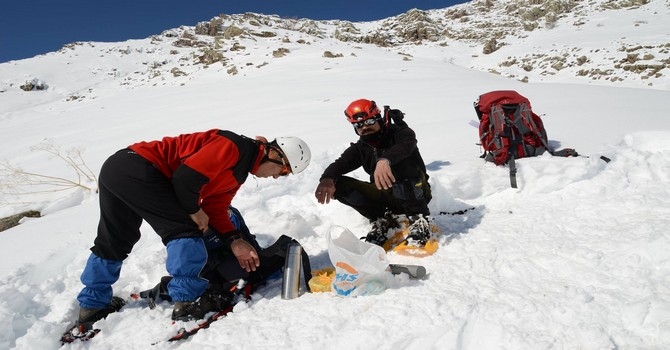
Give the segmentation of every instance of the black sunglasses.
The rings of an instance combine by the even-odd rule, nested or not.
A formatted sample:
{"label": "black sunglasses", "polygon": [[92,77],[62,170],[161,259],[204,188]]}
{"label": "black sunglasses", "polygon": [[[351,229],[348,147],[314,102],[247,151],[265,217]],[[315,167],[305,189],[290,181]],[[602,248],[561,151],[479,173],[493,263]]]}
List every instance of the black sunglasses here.
{"label": "black sunglasses", "polygon": [[364,126],[370,126],[374,124],[378,121],[379,118],[372,118],[357,122],[351,124],[356,128],[361,128]]}

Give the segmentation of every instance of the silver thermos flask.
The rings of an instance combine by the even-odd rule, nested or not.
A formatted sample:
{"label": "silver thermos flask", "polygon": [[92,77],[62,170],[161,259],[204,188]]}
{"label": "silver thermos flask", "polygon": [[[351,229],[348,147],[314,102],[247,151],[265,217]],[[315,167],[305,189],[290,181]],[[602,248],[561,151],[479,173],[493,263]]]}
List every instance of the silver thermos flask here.
{"label": "silver thermos flask", "polygon": [[289,245],[285,259],[285,263],[283,275],[282,292],[282,299],[292,299],[299,296],[301,265],[301,257],[302,249],[300,245],[296,243],[293,243]]}

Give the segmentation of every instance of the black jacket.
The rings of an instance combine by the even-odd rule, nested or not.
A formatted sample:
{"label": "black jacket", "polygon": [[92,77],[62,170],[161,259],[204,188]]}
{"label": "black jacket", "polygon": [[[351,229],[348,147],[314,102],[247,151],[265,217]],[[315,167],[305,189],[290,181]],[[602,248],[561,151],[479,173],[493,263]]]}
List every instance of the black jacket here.
{"label": "black jacket", "polygon": [[415,132],[410,127],[391,124],[383,132],[379,144],[375,147],[361,139],[351,145],[342,153],[340,157],[326,168],[320,179],[331,178],[337,180],[340,176],[355,170],[362,166],[365,171],[370,175],[370,182],[374,182],[373,174],[379,158],[386,158],[389,162],[397,182],[406,179],[420,179],[423,173],[424,180],[428,180],[425,165],[418,148]]}

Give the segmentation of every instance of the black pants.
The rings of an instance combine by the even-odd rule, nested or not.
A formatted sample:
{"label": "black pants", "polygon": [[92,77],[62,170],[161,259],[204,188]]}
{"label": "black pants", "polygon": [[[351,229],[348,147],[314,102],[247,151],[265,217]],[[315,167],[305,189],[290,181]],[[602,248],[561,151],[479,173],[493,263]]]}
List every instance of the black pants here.
{"label": "black pants", "polygon": [[125,259],[140,238],[140,228],[143,218],[161,238],[164,244],[176,238],[201,237],[201,233],[186,211],[181,206],[172,187],[171,181],[149,162],[129,149],[123,149],[108,158],[102,167],[99,178],[100,220],[92,252],[101,258],[121,261]]}
{"label": "black pants", "polygon": [[427,206],[431,198],[430,187],[426,182],[421,179],[406,179],[395,182],[390,190],[379,190],[374,183],[365,182],[346,176],[341,176],[336,182],[336,189],[334,198],[342,203],[351,207],[357,211],[362,215],[372,221],[382,217],[386,211],[390,211],[395,214],[400,214],[413,215],[418,214],[429,215],[430,212]]}

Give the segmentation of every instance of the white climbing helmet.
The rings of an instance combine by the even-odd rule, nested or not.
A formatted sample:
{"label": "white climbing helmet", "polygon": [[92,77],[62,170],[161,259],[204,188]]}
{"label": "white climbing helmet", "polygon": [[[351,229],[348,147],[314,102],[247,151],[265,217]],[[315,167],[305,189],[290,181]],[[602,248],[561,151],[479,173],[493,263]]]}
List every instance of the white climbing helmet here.
{"label": "white climbing helmet", "polygon": [[289,163],[292,174],[297,174],[301,172],[309,165],[311,158],[311,152],[308,146],[302,139],[295,137],[277,137],[275,142],[280,148],[286,157]]}

